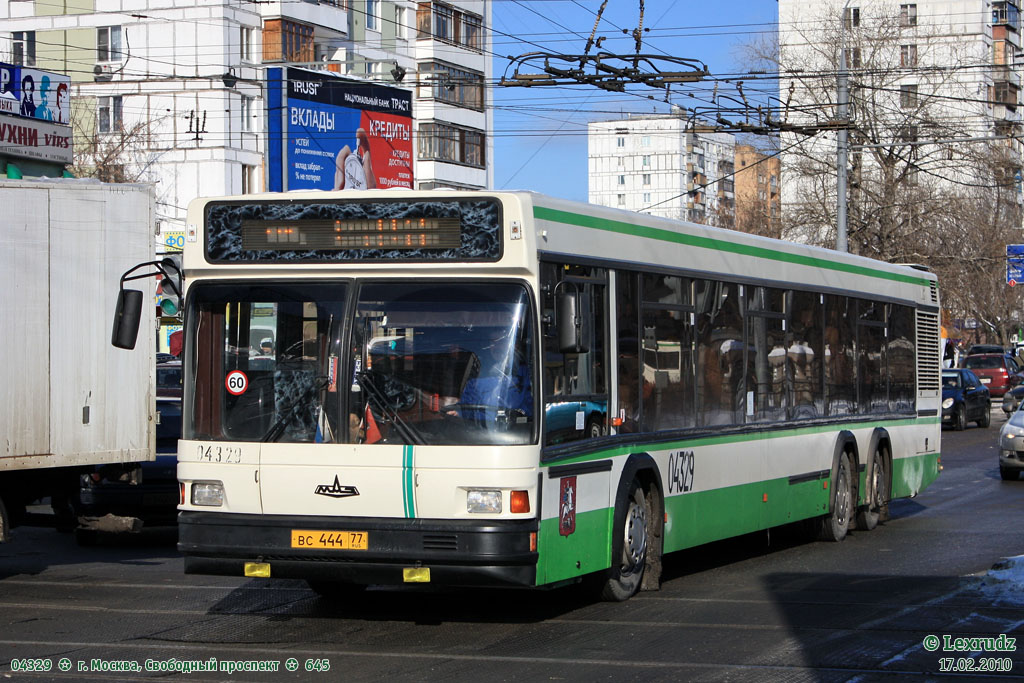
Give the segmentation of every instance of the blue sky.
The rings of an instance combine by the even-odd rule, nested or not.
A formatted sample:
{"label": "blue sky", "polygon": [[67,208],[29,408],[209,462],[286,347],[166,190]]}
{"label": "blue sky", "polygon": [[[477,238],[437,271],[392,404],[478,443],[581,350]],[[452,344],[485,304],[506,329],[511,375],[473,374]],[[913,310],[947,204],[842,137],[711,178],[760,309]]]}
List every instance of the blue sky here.
{"label": "blue sky", "polygon": [[[526,189],[573,200],[587,200],[587,154],[586,125],[589,120],[610,119],[628,112],[668,113],[664,92],[638,86],[625,93],[611,93],[592,86],[577,85],[570,87],[495,87],[494,137],[495,189]],[[674,86],[670,100],[684,106],[710,106],[715,79],[740,79],[748,67],[743,64],[741,45],[774,30],[777,17],[777,0],[735,0],[727,4],[674,0],[645,0],[642,53],[695,59],[705,63],[714,79],[686,87]],[[510,63],[506,56],[519,56],[532,51],[581,55],[593,28],[602,0],[494,0],[492,22],[494,33],[494,78],[500,80]],[[638,26],[640,0],[609,0],[595,36],[604,36],[602,51],[630,55],[636,52],[634,37],[623,33]]]}

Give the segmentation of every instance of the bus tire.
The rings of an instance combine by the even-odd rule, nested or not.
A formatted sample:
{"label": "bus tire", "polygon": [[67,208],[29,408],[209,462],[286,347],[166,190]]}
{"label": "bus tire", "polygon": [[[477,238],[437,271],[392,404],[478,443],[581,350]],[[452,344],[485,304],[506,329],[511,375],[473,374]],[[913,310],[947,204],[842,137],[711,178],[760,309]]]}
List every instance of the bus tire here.
{"label": "bus tire", "polygon": [[831,512],[820,519],[819,540],[834,542],[842,541],[846,536],[850,528],[854,510],[852,469],[849,452],[843,452],[838,459],[836,474],[833,478]]}
{"label": "bus tire", "polygon": [[601,598],[606,601],[625,601],[634,595],[640,588],[646,562],[650,529],[650,502],[638,480],[634,479],[630,485],[626,496],[616,504],[612,541],[612,565],[608,570],[601,592]]}
{"label": "bus tire", "polygon": [[867,475],[866,488],[866,504],[859,509],[857,515],[857,529],[871,530],[877,527],[878,523],[886,520],[888,516],[889,488],[888,476],[885,465],[886,459],[886,451],[884,446],[880,445],[875,448]]}

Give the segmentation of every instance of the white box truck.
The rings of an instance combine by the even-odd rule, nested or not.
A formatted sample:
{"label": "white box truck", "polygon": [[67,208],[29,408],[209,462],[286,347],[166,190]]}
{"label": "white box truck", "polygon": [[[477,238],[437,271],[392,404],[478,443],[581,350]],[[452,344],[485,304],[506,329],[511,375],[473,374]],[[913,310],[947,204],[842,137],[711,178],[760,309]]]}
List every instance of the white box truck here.
{"label": "white box truck", "polygon": [[[7,539],[10,526],[20,521],[29,503],[50,495],[56,512],[77,493],[80,475],[98,464],[139,462],[155,458],[154,306],[147,306],[136,349],[128,351],[111,347],[111,316],[121,275],[136,264],[154,259],[154,196],[151,186],[70,180],[0,180],[0,372],[0,542]],[[134,283],[153,301],[155,280],[147,279]]]}

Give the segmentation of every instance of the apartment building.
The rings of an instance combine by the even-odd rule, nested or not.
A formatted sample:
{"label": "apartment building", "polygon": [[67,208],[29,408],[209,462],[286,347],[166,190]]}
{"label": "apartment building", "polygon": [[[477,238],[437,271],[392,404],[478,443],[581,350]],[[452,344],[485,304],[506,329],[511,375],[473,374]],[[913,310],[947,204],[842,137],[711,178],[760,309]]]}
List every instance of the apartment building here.
{"label": "apartment building", "polygon": [[780,189],[780,161],[777,155],[765,153],[752,145],[738,143],[735,148],[735,167],[736,229],[748,232],[774,237],[780,237],[781,196]]}
{"label": "apartment building", "polygon": [[[784,114],[792,124],[841,125],[847,117],[854,125],[849,141],[849,203],[851,214],[867,199],[864,187],[915,189],[924,185],[962,190],[1003,185],[1020,170],[1024,149],[1021,144],[1021,47],[1019,0],[918,0],[914,2],[870,0],[779,0],[780,101],[786,103]],[[788,217],[821,215],[813,207],[836,206],[835,182],[821,182],[837,173],[837,133],[823,132],[810,138],[788,133],[782,136],[782,206]],[[993,177],[991,164],[979,160],[988,148],[1004,156],[1007,166]],[[847,73],[848,116],[844,118],[839,107],[839,74]],[[918,209],[912,197],[906,206],[895,207],[896,219],[911,223]],[[879,204],[892,214],[893,200],[886,198]],[[1019,183],[1012,200],[1022,203]],[[871,206],[864,206],[864,220],[870,220]]]}
{"label": "apartment building", "polygon": [[[70,0],[54,3],[37,0],[11,0],[0,7],[3,28],[0,37],[0,61],[69,75],[76,152],[106,154],[105,164],[128,179],[155,183],[161,232],[172,237],[184,229],[185,207],[196,196],[248,193],[264,190],[274,175],[295,178],[294,157],[276,152],[280,139],[268,145],[268,132],[283,112],[269,104],[290,81],[326,83],[328,88],[379,88],[408,100],[410,166],[405,185],[423,189],[447,187],[483,189],[492,186],[491,94],[485,85],[490,77],[490,0],[285,0],[211,2],[170,0]],[[347,144],[356,145],[358,122],[342,130],[307,125],[308,142],[325,150]],[[330,158],[321,173],[324,184],[334,182]],[[359,122],[359,105],[352,105],[356,115],[338,120]],[[288,80],[270,80],[271,72],[286,75]],[[302,116],[285,125],[303,126]]]}
{"label": "apartment building", "polygon": [[588,123],[589,202],[660,216],[732,228],[735,208],[735,197],[733,181],[735,139],[730,133],[693,133],[685,117],[674,115],[631,115],[618,119]]}

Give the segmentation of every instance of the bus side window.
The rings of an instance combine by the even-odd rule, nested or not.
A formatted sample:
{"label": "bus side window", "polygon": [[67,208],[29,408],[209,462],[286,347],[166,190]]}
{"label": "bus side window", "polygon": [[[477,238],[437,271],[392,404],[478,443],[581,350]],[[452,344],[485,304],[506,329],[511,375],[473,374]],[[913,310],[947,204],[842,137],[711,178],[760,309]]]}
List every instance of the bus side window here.
{"label": "bus side window", "polygon": [[[543,368],[545,416],[545,445],[598,437],[607,433],[608,411],[607,370],[608,366],[606,334],[608,301],[606,291],[607,271],[599,268],[545,263],[542,268],[542,286],[544,315],[549,324],[545,325],[543,345]],[[579,298],[590,303],[590,310],[580,312],[590,320],[588,352],[580,353],[562,353],[559,348],[555,303],[556,288],[570,284],[586,295]]]}

